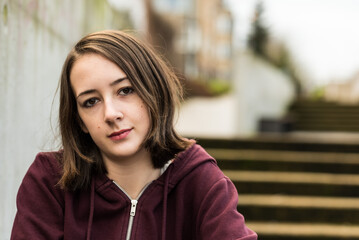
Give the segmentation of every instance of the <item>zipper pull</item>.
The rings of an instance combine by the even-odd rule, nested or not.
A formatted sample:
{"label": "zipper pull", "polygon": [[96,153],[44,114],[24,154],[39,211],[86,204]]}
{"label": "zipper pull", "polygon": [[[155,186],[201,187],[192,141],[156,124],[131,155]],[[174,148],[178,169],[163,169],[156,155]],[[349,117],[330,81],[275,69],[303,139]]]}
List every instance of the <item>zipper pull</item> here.
{"label": "zipper pull", "polygon": [[137,204],[138,201],[136,200],[131,200],[131,207],[130,216],[135,216]]}

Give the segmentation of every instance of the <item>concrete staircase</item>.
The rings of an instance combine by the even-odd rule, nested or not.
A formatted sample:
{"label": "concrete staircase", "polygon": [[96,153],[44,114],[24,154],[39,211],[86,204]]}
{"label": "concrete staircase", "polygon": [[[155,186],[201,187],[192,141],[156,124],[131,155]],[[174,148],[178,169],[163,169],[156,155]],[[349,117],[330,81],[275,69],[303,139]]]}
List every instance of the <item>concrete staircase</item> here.
{"label": "concrete staircase", "polygon": [[320,101],[299,100],[299,101],[294,102],[290,109],[290,114],[293,119],[293,126],[294,130],[299,131],[342,131],[359,132],[359,105],[346,105],[337,103]]}
{"label": "concrete staircase", "polygon": [[217,159],[219,165],[225,174],[233,181],[239,192],[238,210],[245,216],[247,225],[258,233],[259,239],[266,240],[312,240],[321,239],[325,240],[354,239],[359,239],[359,143],[337,143],[333,141],[311,141],[280,137],[268,138],[259,137],[251,139],[223,140],[205,139],[199,139],[198,143],[205,147],[208,152]]}

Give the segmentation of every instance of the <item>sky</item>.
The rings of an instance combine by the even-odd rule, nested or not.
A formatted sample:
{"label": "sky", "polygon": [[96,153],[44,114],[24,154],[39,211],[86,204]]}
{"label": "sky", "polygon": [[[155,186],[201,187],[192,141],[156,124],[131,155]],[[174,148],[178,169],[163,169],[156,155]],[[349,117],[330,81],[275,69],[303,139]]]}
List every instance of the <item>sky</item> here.
{"label": "sky", "polygon": [[[343,81],[351,78],[354,74],[359,72],[359,27],[355,26],[359,21],[359,0],[262,0],[264,7],[264,15],[265,23],[269,29],[273,37],[283,39],[289,47],[291,52],[301,69],[305,71],[307,76],[313,81],[315,85],[320,86],[333,81]],[[228,3],[233,14],[235,23],[235,41],[239,47],[243,47],[250,29],[251,20],[257,0],[226,0]]]}

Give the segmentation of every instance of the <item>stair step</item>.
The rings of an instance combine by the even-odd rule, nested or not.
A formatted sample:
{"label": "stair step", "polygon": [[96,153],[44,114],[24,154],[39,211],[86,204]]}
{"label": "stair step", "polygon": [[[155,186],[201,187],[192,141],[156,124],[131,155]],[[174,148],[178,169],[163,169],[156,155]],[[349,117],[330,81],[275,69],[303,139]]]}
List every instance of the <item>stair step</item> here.
{"label": "stair step", "polygon": [[297,195],[320,196],[328,196],[333,197],[337,196],[348,197],[359,197],[359,186],[337,185],[314,184],[304,183],[287,183],[283,182],[281,183],[265,182],[243,181],[233,181],[237,189],[240,194],[274,194]]}
{"label": "stair step", "polygon": [[223,170],[224,174],[229,177],[233,181],[242,181],[265,182],[272,182],[295,183],[322,184],[340,185],[359,186],[359,175],[351,174],[339,174],[317,173],[293,172],[278,172],[256,171],[241,171]]}
{"label": "stair step", "polygon": [[308,218],[313,223],[332,223],[343,224],[348,223],[355,224],[359,224],[359,198],[327,197],[305,196],[266,195],[262,194],[255,194],[251,195],[243,194],[239,194],[238,211],[244,215],[248,221],[261,221],[272,222],[276,221],[281,222],[295,222],[299,223],[308,222]]}
{"label": "stair step", "polygon": [[252,194],[246,194],[242,195],[239,195],[238,205],[240,206],[244,205],[259,206],[276,207],[280,208],[284,207],[299,208],[314,208],[329,209],[327,208],[336,209],[354,209],[359,210],[359,198],[328,197],[306,196],[298,196],[276,195]]}
{"label": "stair step", "polygon": [[246,171],[250,170],[257,171],[262,171],[295,172],[299,171],[304,172],[309,172],[326,173],[339,174],[343,173],[350,174],[357,174],[359,171],[359,165],[357,164],[323,163],[308,163],[277,161],[253,160],[232,160],[234,161],[222,160],[221,159],[217,161],[218,166],[223,170],[242,170]]}
{"label": "stair step", "polygon": [[321,122],[311,122],[305,123],[307,122],[302,122],[294,123],[294,128],[297,130],[317,131],[347,131],[356,132],[359,130],[359,126],[357,124],[358,121],[354,122],[356,123],[350,124],[345,123],[331,124],[324,124]]}
{"label": "stair step", "polygon": [[223,170],[230,169],[262,171],[292,171],[311,172],[334,173],[350,173],[355,174],[359,172],[359,154],[343,153],[304,152],[292,151],[281,151],[259,150],[246,150],[224,149],[213,149],[211,148],[206,151],[213,156],[217,161],[218,166]]}
{"label": "stair step", "polygon": [[[316,115],[312,114],[296,114],[294,118],[294,120],[300,120],[300,122],[314,122],[318,123],[321,122],[324,124],[328,124],[345,123],[352,124],[359,119],[359,116],[355,116],[347,115],[348,114],[338,116],[338,115],[325,114],[320,114]],[[325,116],[325,119],[321,119],[324,118]]]}
{"label": "stair step", "polygon": [[245,171],[223,170],[224,174],[231,179],[240,194],[273,194],[296,195],[322,196],[325,197],[331,196],[352,197],[359,197],[359,176],[354,174],[338,174],[316,173],[290,172],[279,172],[257,171]]}
{"label": "stair step", "polygon": [[295,107],[291,108],[292,111],[299,112],[311,112],[316,113],[321,112],[325,112],[344,113],[350,113],[352,114],[359,113],[358,106],[353,107],[341,106],[330,106],[326,107],[320,106],[313,107],[309,106],[301,106],[299,107]]}
{"label": "stair step", "polygon": [[293,115],[294,120],[298,118],[306,118],[311,120],[315,120],[319,117],[329,117],[325,119],[321,119],[325,122],[334,122],[339,120],[342,121],[351,121],[359,118],[359,112],[354,113],[348,112],[329,112],[315,111],[311,112],[303,111],[299,111],[294,114]]}
{"label": "stair step", "polygon": [[[246,222],[247,226],[257,232],[259,239],[280,239],[280,237],[286,237],[284,239],[301,239],[298,237],[306,237],[306,239],[328,239],[326,238],[335,239],[359,239],[359,226],[355,225],[346,225],[307,223],[285,223],[263,222]],[[265,238],[266,234],[268,236],[272,236],[272,238]]]}
{"label": "stair step", "polygon": [[255,161],[259,160],[266,161],[296,162],[317,163],[330,163],[351,164],[355,164],[359,165],[359,153],[339,153],[317,152],[288,151],[264,150],[243,149],[239,150],[235,149],[226,149],[206,148],[206,151],[217,159],[224,160],[251,160]]}
{"label": "stair step", "polygon": [[295,108],[291,109],[293,113],[299,114],[303,113],[316,115],[321,114],[331,114],[338,117],[342,117],[342,115],[347,115],[358,116],[359,114],[359,109],[353,109],[340,107],[336,108],[326,108],[317,107],[313,108]]}
{"label": "stair step", "polygon": [[330,122],[320,120],[320,118],[325,117],[327,116],[323,116],[319,117],[316,119],[308,119],[308,118],[304,116],[305,117],[299,118],[294,122],[293,121],[292,126],[296,127],[297,126],[311,126],[320,127],[320,126],[328,128],[331,127],[340,128],[353,128],[357,129],[358,128],[358,124],[359,118],[342,120],[343,119],[336,119]]}
{"label": "stair step", "polygon": [[250,138],[228,139],[209,139],[203,138],[196,140],[206,149],[216,148],[223,149],[234,149],[261,150],[294,151],[337,153],[359,153],[359,134],[337,133],[336,134],[332,133],[300,133],[296,132],[291,134],[263,134],[257,137]]}
{"label": "stair step", "polygon": [[325,101],[321,101],[303,100],[296,100],[291,106],[291,108],[302,108],[306,109],[311,108],[318,108],[323,109],[321,108],[336,109],[348,109],[357,110],[358,108],[358,104],[348,104],[332,102]]}

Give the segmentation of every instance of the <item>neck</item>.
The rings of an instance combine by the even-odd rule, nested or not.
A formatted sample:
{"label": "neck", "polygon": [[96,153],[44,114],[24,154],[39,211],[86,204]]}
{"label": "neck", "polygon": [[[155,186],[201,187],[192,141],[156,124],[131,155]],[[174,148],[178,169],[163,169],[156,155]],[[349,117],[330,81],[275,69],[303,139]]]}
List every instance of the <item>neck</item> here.
{"label": "neck", "polygon": [[145,151],[135,156],[137,157],[135,158],[125,160],[111,159],[103,155],[104,162],[106,166],[109,178],[115,181],[132,199],[136,199],[144,187],[151,182],[159,177],[160,173],[160,169],[155,169],[153,166],[150,154],[146,151]]}

